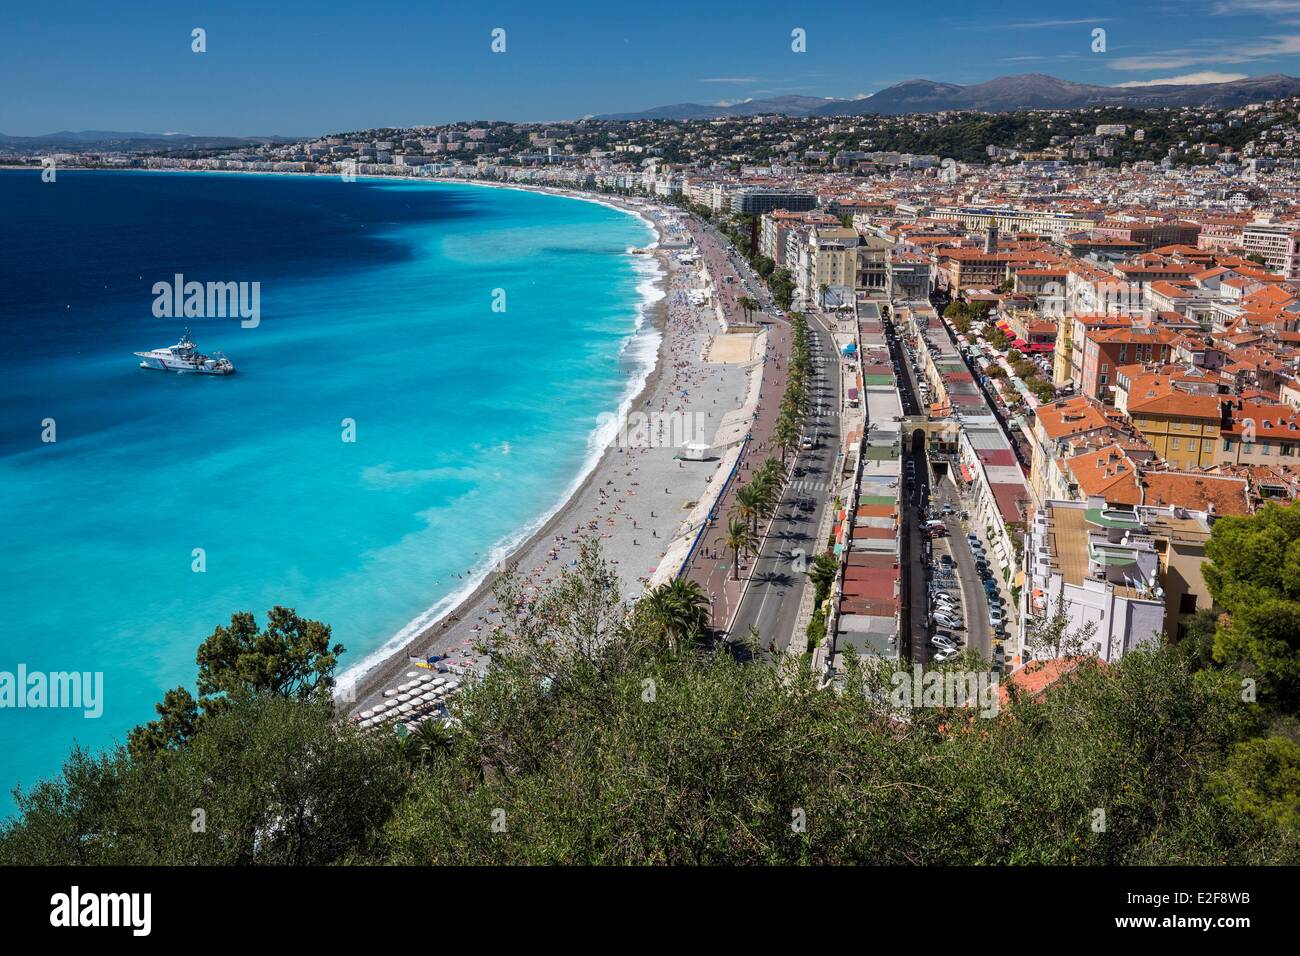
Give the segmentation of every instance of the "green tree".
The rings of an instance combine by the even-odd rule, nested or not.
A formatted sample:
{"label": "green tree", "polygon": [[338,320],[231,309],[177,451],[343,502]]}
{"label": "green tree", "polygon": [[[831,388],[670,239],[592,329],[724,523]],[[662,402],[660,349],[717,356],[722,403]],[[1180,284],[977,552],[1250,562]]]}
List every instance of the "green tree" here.
{"label": "green tree", "polygon": [[683,640],[697,641],[702,638],[708,626],[708,598],[698,582],[684,578],[676,578],[669,583],[660,585],[649,592],[637,606],[643,605],[647,619],[661,635],[669,647],[675,652]]}
{"label": "green tree", "polygon": [[1256,738],[1236,744],[1227,766],[1212,776],[1211,785],[1221,801],[1235,810],[1261,821],[1291,830],[1300,829],[1300,743],[1285,737],[1273,736],[1266,738]]}
{"label": "green tree", "polygon": [[1251,516],[1223,516],[1216,521],[1205,550],[1209,562],[1203,568],[1204,579],[1216,606],[1224,611],[1215,637],[1214,656],[1222,664],[1241,667],[1259,679],[1261,688],[1292,712],[1300,699],[1300,509],[1269,504]]}
{"label": "green tree", "polygon": [[136,758],[124,747],[98,757],[76,750],[58,777],[15,795],[20,816],[0,831],[0,861],[10,864],[69,865],[316,865],[334,862],[366,848],[405,790],[405,773],[395,740],[360,734],[350,723],[336,721],[328,700],[267,696],[233,698],[227,707],[205,719],[183,749],[162,760],[155,755]]}
{"label": "green tree", "polygon": [[1050,614],[1042,617],[1031,617],[1025,627],[1024,643],[1030,657],[1037,659],[1056,658],[1072,658],[1096,653],[1096,623],[1090,622],[1080,628],[1071,628],[1067,604],[1063,595],[1057,598]]}
{"label": "green tree", "polygon": [[130,732],[127,745],[138,755],[183,747],[203,720],[225,709],[233,698],[245,696],[272,696],[305,699],[324,694],[334,686],[333,671],[344,648],[341,644],[330,645],[331,628],[323,623],[301,617],[291,609],[276,605],[268,612],[266,628],[260,630],[252,613],[240,612],[233,615],[229,627],[219,625],[199,647],[197,654],[199,696],[197,700],[183,686],[167,692],[156,708],[160,718]]}
{"label": "green tree", "polygon": [[752,552],[758,548],[758,540],[756,535],[749,525],[742,520],[732,519],[728,526],[726,546],[733,554],[733,580],[739,580],[740,551]]}

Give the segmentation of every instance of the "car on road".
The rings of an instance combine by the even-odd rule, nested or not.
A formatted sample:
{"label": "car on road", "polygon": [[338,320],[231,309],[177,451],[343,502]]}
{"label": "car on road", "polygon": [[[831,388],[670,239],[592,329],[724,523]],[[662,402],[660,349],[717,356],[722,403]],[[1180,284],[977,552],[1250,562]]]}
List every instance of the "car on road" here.
{"label": "car on road", "polygon": [[805,436],[805,437],[801,439],[800,448],[805,451],[813,449],[815,443],[812,437]]}

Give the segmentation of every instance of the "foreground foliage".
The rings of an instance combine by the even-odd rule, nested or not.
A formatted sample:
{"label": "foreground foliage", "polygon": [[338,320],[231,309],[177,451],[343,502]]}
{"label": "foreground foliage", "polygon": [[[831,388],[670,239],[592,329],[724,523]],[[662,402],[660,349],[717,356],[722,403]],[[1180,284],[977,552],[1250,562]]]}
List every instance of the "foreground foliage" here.
{"label": "foreground foliage", "polygon": [[72,755],[60,776],[18,796],[21,815],[0,831],[0,861],[15,863],[824,863],[1293,863],[1300,859],[1296,825],[1294,744],[1259,738],[1260,705],[1242,701],[1239,675],[1224,669],[1197,669],[1195,655],[1169,648],[1135,652],[1111,667],[1082,666],[1034,700],[1012,694],[993,718],[965,709],[897,710],[889,672],[853,661],[840,691],[824,689],[799,659],[780,667],[745,665],[692,639],[699,596],[671,591],[630,614],[619,600],[615,576],[592,548],[575,567],[540,602],[522,603],[512,578],[502,583],[502,606],[519,608],[492,641],[493,672],[461,695],[455,731],[425,725],[404,739],[366,737],[333,717],[322,689],[303,695],[299,682],[268,684],[256,668],[245,683],[228,679],[224,701],[177,747]]}

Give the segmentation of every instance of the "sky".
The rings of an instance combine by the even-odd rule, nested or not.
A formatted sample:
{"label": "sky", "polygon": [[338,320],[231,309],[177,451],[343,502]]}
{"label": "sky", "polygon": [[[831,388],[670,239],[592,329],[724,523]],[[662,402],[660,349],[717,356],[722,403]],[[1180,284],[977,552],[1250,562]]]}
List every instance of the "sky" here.
{"label": "sky", "polygon": [[[259,2],[19,2],[0,4],[0,134],[25,135],[84,129],[162,133],[305,136],[356,129],[473,120],[545,121],[643,109],[680,102],[723,103],[788,94],[852,98],[916,77],[964,84],[1035,71],[1104,86],[1176,79],[1201,83],[1276,73],[1300,74],[1300,0],[1138,0],[1060,3],[1015,0],[907,3],[879,0],[817,3],[552,0],[526,3],[263,0]],[[192,52],[193,29],[206,32],[206,52]],[[794,29],[805,31],[806,52],[792,51]],[[495,29],[504,30],[505,52],[491,51]],[[1105,52],[1094,52],[1094,30],[1105,30]]]}

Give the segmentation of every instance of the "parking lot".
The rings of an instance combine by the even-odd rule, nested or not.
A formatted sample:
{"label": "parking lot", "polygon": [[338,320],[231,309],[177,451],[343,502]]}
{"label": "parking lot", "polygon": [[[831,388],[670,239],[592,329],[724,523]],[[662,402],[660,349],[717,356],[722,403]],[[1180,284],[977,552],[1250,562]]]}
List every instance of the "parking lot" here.
{"label": "parking lot", "polygon": [[931,628],[946,639],[930,646],[932,651],[940,652],[947,643],[977,651],[984,658],[998,662],[1009,609],[994,567],[987,560],[987,546],[964,517],[963,505],[952,481],[946,476],[935,484],[934,498],[924,518],[934,526],[929,594],[932,610]]}

